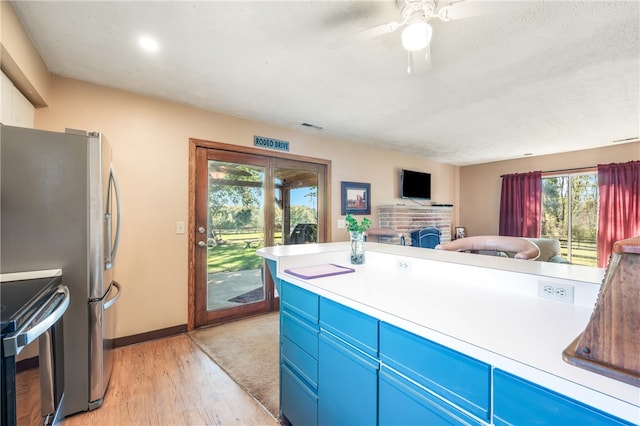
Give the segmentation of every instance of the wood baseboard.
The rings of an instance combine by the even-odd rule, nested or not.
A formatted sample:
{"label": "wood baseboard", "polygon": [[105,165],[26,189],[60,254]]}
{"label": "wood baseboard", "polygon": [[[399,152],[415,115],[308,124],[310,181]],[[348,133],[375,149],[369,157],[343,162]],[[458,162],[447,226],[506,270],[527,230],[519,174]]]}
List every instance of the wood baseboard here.
{"label": "wood baseboard", "polygon": [[[117,338],[113,340],[113,347],[120,347],[157,339],[167,337],[169,337],[187,332],[187,325],[185,324],[138,334]],[[39,367],[39,359],[38,355],[33,357],[21,360],[16,363],[16,373]]]}
{"label": "wood baseboard", "polygon": [[167,337],[169,337],[187,332],[187,323],[175,326],[166,328],[133,335],[120,337],[113,340],[113,347],[121,347]]}

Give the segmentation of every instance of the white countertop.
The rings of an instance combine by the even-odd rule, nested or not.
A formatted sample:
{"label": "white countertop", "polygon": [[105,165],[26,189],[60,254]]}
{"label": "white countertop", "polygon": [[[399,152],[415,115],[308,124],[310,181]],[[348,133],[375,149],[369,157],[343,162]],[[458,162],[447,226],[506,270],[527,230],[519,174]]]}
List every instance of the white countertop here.
{"label": "white countertop", "polygon": [[[509,259],[497,257],[374,243],[365,243],[365,265],[350,265],[349,242],[338,243],[294,245],[262,248],[257,254],[278,262],[277,276],[302,287],[507,371],[632,422],[640,423],[640,388],[573,366],[562,360],[562,352],[584,329],[592,312],[604,273],[603,269],[572,265]],[[287,274],[283,270],[299,266],[319,265],[323,263],[333,263],[356,268],[356,273],[306,280]],[[558,302],[538,297],[539,282],[574,285],[575,299],[573,304]],[[397,261],[409,264],[408,271],[397,271]]]}
{"label": "white countertop", "polygon": [[53,270],[48,270],[28,271],[20,272],[4,273],[0,274],[0,282],[6,282],[27,280],[45,278],[53,277],[58,276],[62,276],[62,269],[51,269]]}

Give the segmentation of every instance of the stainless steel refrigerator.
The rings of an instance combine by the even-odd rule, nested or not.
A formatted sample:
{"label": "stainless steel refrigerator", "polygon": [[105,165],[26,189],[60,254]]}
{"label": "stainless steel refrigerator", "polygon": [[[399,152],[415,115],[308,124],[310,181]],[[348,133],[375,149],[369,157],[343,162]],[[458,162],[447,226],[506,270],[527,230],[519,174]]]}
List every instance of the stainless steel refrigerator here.
{"label": "stainless steel refrigerator", "polygon": [[0,273],[55,269],[62,268],[62,282],[70,289],[70,305],[63,318],[64,330],[65,415],[98,408],[102,403],[112,370],[111,352],[115,329],[116,303],[121,294],[120,285],[113,280],[113,275],[121,222],[118,185],[111,164],[111,148],[100,133],[71,130],[60,133],[0,125]]}

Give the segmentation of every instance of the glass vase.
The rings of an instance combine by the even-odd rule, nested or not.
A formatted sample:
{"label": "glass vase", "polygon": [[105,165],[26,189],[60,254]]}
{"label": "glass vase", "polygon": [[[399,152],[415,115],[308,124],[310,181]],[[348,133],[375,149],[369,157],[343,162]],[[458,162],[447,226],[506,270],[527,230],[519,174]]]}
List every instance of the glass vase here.
{"label": "glass vase", "polygon": [[350,231],[351,255],[351,264],[364,264],[364,233],[360,232]]}

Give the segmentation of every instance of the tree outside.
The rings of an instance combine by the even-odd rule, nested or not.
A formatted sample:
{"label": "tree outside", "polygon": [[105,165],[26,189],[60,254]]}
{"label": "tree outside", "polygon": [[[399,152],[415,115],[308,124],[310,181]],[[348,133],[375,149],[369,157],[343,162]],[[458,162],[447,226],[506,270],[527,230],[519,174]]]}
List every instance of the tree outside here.
{"label": "tree outside", "polygon": [[597,262],[596,242],[597,238],[598,195],[597,173],[575,175],[566,175],[543,178],[542,211],[542,223],[541,236],[560,240],[563,253],[572,263],[591,266],[596,266]]}
{"label": "tree outside", "polygon": [[[209,161],[209,172],[211,177],[208,188],[209,211],[207,236],[209,243],[208,258],[209,272],[231,272],[239,270],[259,268],[263,261],[255,253],[255,249],[264,242],[264,172],[263,167],[216,161]],[[317,224],[317,186],[308,186],[291,189],[290,228],[292,231],[297,224]],[[282,233],[283,225],[282,208],[276,199],[275,230],[275,244],[284,244]],[[317,241],[317,235],[312,235],[313,241]]]}

